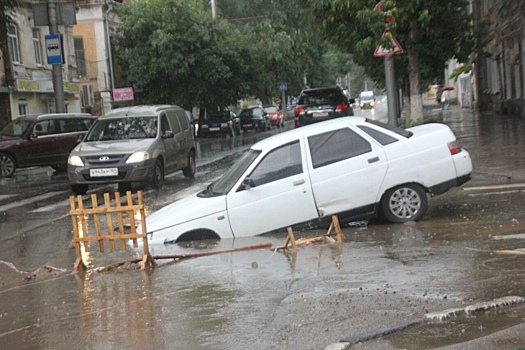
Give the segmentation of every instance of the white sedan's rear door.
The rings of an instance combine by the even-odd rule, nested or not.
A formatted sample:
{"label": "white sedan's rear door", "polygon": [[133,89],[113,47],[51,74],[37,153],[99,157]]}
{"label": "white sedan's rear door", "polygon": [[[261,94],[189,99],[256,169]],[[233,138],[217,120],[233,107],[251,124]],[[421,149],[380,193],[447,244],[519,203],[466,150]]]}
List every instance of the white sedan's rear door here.
{"label": "white sedan's rear door", "polygon": [[313,191],[320,215],[330,215],[356,209],[370,210],[371,206],[378,201],[380,188],[388,168],[388,163],[383,149],[375,143],[365,138],[349,128],[344,128],[311,134],[307,137],[308,141],[310,174]]}
{"label": "white sedan's rear door", "polygon": [[256,186],[229,192],[227,196],[227,208],[231,227],[235,237],[250,236],[264,233],[314,219],[319,216],[315,205],[308,175],[302,168],[306,157],[301,151],[299,140],[275,148],[266,154],[256,166],[246,177],[250,178]]}

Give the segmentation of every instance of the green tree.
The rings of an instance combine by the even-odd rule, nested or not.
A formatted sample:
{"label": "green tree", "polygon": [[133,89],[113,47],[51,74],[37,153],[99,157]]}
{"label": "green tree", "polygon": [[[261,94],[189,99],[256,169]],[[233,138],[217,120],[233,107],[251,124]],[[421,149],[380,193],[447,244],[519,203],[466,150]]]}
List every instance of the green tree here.
{"label": "green tree", "polygon": [[384,71],[382,60],[373,56],[375,48],[380,44],[388,46],[390,40],[381,40],[381,36],[385,29],[385,15],[388,11],[394,20],[391,24],[393,33],[403,47],[405,53],[395,57],[395,72],[398,84],[404,91],[408,101],[407,105],[409,118],[413,120],[422,117],[422,93],[427,87],[423,82],[442,82],[443,69],[449,59],[456,59],[460,62],[468,62],[469,55],[473,52],[473,44],[471,26],[471,17],[468,11],[468,0],[388,0],[382,1],[381,11],[374,11],[379,0],[304,0],[306,5],[316,14],[316,20],[329,39],[341,49],[352,54],[356,63],[364,67],[366,75],[384,85]]}
{"label": "green tree", "polygon": [[300,0],[283,1],[279,0],[220,0],[218,4],[218,16],[227,20],[246,34],[253,33],[251,45],[252,54],[251,67],[253,74],[252,79],[247,82],[253,95],[260,98],[264,103],[268,103],[272,100],[280,98],[280,92],[277,88],[277,83],[281,81],[287,81],[289,95],[297,95],[305,87],[305,83],[310,86],[318,86],[335,85],[337,74],[331,71],[333,58],[328,54],[333,50],[333,45],[327,43],[320,30],[317,26],[312,26],[314,17],[310,9],[304,7]]}
{"label": "green tree", "polygon": [[122,21],[118,29],[116,58],[125,75],[137,88],[137,103],[175,103],[185,108],[199,106],[201,110],[222,108],[236,103],[237,99],[245,95],[247,87],[245,83],[250,74],[249,65],[250,51],[243,46],[247,39],[232,25],[224,21],[213,21],[209,7],[204,7],[200,0],[151,0],[142,2],[132,2],[122,6],[119,10],[119,15]]}
{"label": "green tree", "polygon": [[0,23],[2,23],[5,25],[0,26],[0,45],[5,45],[7,41],[7,28],[6,24],[12,21],[9,16],[10,12],[15,10],[16,8],[20,6],[20,2],[17,0],[0,0]]}

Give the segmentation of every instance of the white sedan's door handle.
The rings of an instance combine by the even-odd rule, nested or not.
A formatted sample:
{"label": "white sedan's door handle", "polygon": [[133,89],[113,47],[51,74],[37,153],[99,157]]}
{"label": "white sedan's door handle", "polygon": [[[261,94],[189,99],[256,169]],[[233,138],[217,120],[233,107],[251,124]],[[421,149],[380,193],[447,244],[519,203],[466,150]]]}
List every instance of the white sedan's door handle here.
{"label": "white sedan's door handle", "polygon": [[301,185],[305,183],[305,180],[303,179],[299,179],[301,180],[297,180],[293,182],[293,186],[297,186]]}
{"label": "white sedan's door handle", "polygon": [[375,157],[368,159],[368,163],[373,163],[379,161],[379,157],[375,156],[377,157]]}

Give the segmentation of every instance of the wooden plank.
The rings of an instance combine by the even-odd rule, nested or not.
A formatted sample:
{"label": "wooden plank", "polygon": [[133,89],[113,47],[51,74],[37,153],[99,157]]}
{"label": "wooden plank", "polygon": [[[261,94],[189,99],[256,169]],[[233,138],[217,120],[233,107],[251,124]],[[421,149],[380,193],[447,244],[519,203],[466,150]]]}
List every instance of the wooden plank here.
{"label": "wooden plank", "polygon": [[135,233],[135,234],[113,235],[114,236],[108,235],[102,235],[98,237],[96,236],[82,237],[75,239],[74,237],[73,242],[92,242],[105,241],[103,240],[110,241],[116,241],[137,239],[144,238],[144,235],[140,233]]}
{"label": "wooden plank", "polygon": [[334,227],[337,234],[337,239],[338,243],[342,243],[342,233],[337,215],[333,215],[332,218],[332,224]]}
{"label": "wooden plank", "polygon": [[[136,234],[135,215],[135,210],[131,209],[128,212],[130,223],[131,234],[133,235]],[[126,193],[127,201],[127,208],[129,208],[133,206],[133,201],[131,191],[127,191]],[[136,237],[132,239],[133,243],[133,247],[136,248],[138,247],[137,241]]]}
{"label": "wooden plank", "polygon": [[[118,211],[117,212],[118,224],[119,232],[119,236],[122,237],[125,233],[124,222],[122,213],[127,210],[126,209],[122,210],[120,195],[120,193],[119,192],[115,192],[115,197],[116,207],[120,210]],[[120,240],[121,244],[121,250],[124,251],[126,250],[126,246],[124,238]]]}
{"label": "wooden plank", "polygon": [[119,208],[113,207],[107,207],[109,208],[104,207],[92,208],[76,209],[71,211],[71,214],[79,215],[82,214],[99,214],[112,213],[125,211],[132,210],[141,210],[140,205],[133,205],[124,207],[120,206]]}
{"label": "wooden plank", "polygon": [[[81,268],[86,267],[84,266],[83,266],[81,249],[80,246],[80,242],[75,242],[76,260],[74,264],[73,271],[77,271]],[[78,215],[71,215],[73,228],[73,234],[74,232],[73,240],[77,240],[79,239],[79,235],[78,220],[79,220]],[[75,198],[74,196],[70,196],[69,198],[71,211],[72,210],[74,210],[76,206],[75,202]]]}
{"label": "wooden plank", "polygon": [[[110,251],[112,252],[116,251],[115,243],[113,239],[112,239],[114,234],[112,218],[112,213],[106,211],[106,222],[108,229],[108,233],[110,238]],[[104,204],[106,208],[110,207],[111,206],[111,202],[110,197],[108,192],[104,193]]]}
{"label": "wooden plank", "polygon": [[[87,237],[88,231],[86,219],[86,215],[79,215],[80,220],[81,228],[79,231],[79,237]],[[83,204],[83,200],[81,195],[77,196],[78,207],[81,211],[84,209]],[[89,244],[85,241],[84,242],[84,250],[89,253],[90,249]]]}
{"label": "wooden plank", "polygon": [[[93,214],[93,215],[96,237],[100,237],[102,236],[100,222],[100,217],[98,213]],[[98,205],[98,202],[96,194],[91,194],[92,207],[97,209]],[[99,252],[104,252],[104,244],[102,240],[98,239],[98,246]]]}

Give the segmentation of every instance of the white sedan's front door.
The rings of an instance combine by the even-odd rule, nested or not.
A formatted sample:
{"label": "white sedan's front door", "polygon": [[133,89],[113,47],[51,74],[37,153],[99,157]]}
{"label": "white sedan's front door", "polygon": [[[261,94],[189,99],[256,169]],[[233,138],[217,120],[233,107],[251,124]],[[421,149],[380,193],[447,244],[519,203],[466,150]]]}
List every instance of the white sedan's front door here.
{"label": "white sedan's front door", "polygon": [[278,147],[267,153],[250,173],[247,177],[252,181],[252,186],[231,191],[227,196],[227,209],[231,226],[235,237],[251,236],[260,234],[318,218],[318,214],[313,196],[308,174],[303,169],[305,158],[301,151],[299,140],[291,143]]}

